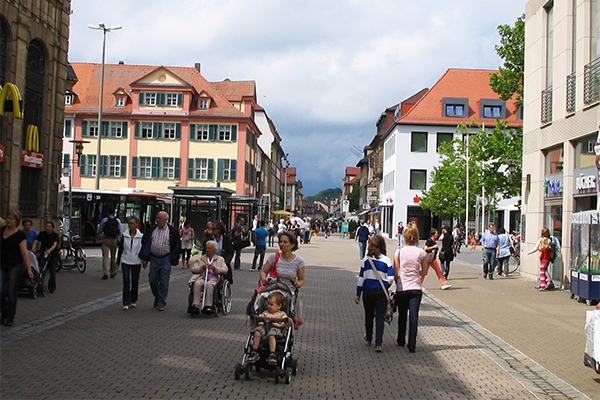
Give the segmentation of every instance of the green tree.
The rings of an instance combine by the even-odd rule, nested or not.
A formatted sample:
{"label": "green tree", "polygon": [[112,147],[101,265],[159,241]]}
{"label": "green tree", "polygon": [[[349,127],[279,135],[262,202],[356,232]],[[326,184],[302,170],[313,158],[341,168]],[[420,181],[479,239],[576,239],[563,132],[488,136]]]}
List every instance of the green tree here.
{"label": "green tree", "polygon": [[517,101],[517,108],[522,104],[523,96],[524,69],[525,25],[524,20],[525,16],[523,13],[516,21],[513,27],[509,25],[501,25],[497,28],[501,38],[501,44],[494,46],[498,56],[504,60],[503,66],[499,67],[499,72],[490,75],[490,87],[504,100],[508,100],[514,97]]}
{"label": "green tree", "polygon": [[305,196],[304,199],[305,200],[310,203],[327,199],[339,198],[340,197],[342,192],[341,188],[328,188],[330,189],[323,190],[314,195]]}
{"label": "green tree", "polygon": [[349,208],[350,212],[358,210],[359,206],[360,190],[360,180],[358,179],[351,185],[352,189],[350,193],[348,195],[349,204]]}

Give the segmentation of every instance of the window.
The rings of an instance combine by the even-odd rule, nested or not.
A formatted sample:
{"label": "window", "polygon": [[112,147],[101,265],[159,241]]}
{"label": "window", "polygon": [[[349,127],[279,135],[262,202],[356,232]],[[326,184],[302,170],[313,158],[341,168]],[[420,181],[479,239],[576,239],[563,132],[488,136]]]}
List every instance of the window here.
{"label": "window", "polygon": [[209,129],[207,124],[201,124],[197,125],[197,140],[202,141],[208,141],[209,139]]}
{"label": "window", "polygon": [[96,155],[80,155],[80,176],[95,177],[96,173]]}
{"label": "window", "polygon": [[176,139],[176,124],[174,123],[164,123],[163,126],[163,138],[166,139]]}
{"label": "window", "polygon": [[395,185],[395,170],[394,170],[384,175],[383,182],[383,189],[384,193],[388,193],[394,191]]}
{"label": "window", "polygon": [[443,143],[451,143],[454,137],[453,133],[437,133],[437,140],[436,151],[439,152],[440,145]]}
{"label": "window", "polygon": [[161,160],[161,169],[160,178],[162,179],[169,180],[173,180],[175,177],[175,159],[171,157],[163,157]]}
{"label": "window", "polygon": [[394,134],[385,142],[384,149],[385,160],[387,160],[396,153],[395,152],[396,135]]}
{"label": "window", "polygon": [[443,98],[443,116],[448,117],[468,117],[468,112],[469,108],[468,104],[469,98]]}
{"label": "window", "polygon": [[153,124],[150,122],[142,122],[141,125],[141,138],[148,139],[152,139],[153,137]]}
{"label": "window", "polygon": [[427,171],[425,170],[410,170],[410,189],[421,190],[426,190]]}
{"label": "window", "polygon": [[70,138],[71,136],[71,131],[72,121],[67,119],[67,120],[64,121],[64,132],[63,136],[66,138]]}
{"label": "window", "polygon": [[166,96],[166,106],[177,106],[178,104],[178,94],[176,93],[167,93]]}
{"label": "window", "polygon": [[411,151],[414,152],[427,152],[427,132],[412,132],[411,135]]}
{"label": "window", "polygon": [[563,171],[564,161],[564,155],[563,146],[554,148],[546,151],[545,158],[545,175],[555,174],[556,173],[560,173]]}
{"label": "window", "polygon": [[218,140],[221,141],[231,141],[231,125],[219,125]]}
{"label": "window", "polygon": [[98,137],[98,121],[86,121],[88,122],[87,125],[88,127],[87,136],[92,137]]}
{"label": "window", "polygon": [[110,124],[110,137],[117,138],[121,138],[123,137],[122,122],[120,121],[111,121]]}
{"label": "window", "polygon": [[115,107],[124,107],[125,104],[124,97],[118,96],[120,97],[116,97],[116,100]]}
{"label": "window", "polygon": [[198,109],[201,110],[208,110],[208,100],[204,99],[200,99],[199,101],[199,105]]}
{"label": "window", "polygon": [[151,157],[139,157],[138,178],[143,179],[151,179],[152,175],[151,174],[152,172]]}
{"label": "window", "polygon": [[236,172],[237,160],[233,159],[218,159],[218,164],[217,179],[218,181],[233,182],[236,180]]}
{"label": "window", "polygon": [[158,103],[156,102],[157,94],[155,93],[145,93],[144,98],[143,105],[150,106],[154,106]]}
{"label": "window", "polygon": [[71,171],[70,168],[71,168],[70,155],[71,154],[65,153],[63,155],[63,169],[69,169],[69,172],[63,172],[62,176],[67,177],[68,177]]}
{"label": "window", "polygon": [[193,180],[210,181],[214,180],[214,159],[198,158],[193,159],[188,159],[188,166],[189,170],[188,174],[188,178]]}
{"label": "window", "polygon": [[485,118],[493,118],[506,119],[506,102],[502,100],[498,99],[480,99],[480,117]]}
{"label": "window", "polygon": [[483,117],[486,118],[500,118],[501,108],[500,106],[484,106],[483,109]]}
{"label": "window", "polygon": [[71,106],[72,104],[72,94],[66,94],[65,97],[65,106]]}
{"label": "window", "polygon": [[464,115],[464,107],[463,105],[449,104],[450,105],[446,105],[446,116],[451,117],[463,117]]}
{"label": "window", "polygon": [[109,166],[108,176],[111,177],[120,177],[121,175],[121,156],[114,156],[110,155],[108,159],[109,163],[108,168]]}
{"label": "window", "polygon": [[596,157],[594,149],[596,141],[596,134],[580,139],[574,143],[575,151],[575,169],[579,169],[584,168],[591,167],[595,166],[595,161]]}

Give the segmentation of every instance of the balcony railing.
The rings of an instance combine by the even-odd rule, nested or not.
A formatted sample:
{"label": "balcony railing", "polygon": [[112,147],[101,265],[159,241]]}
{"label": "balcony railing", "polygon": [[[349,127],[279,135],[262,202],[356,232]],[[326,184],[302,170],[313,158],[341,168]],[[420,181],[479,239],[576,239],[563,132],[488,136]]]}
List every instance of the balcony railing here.
{"label": "balcony railing", "polygon": [[570,114],[574,113],[576,108],[576,76],[574,71],[573,73],[567,76],[567,83],[566,106],[566,112]]}
{"label": "balcony railing", "polygon": [[589,105],[600,101],[600,57],[587,64],[584,68],[584,101],[585,105]]}
{"label": "balcony railing", "polygon": [[550,123],[552,120],[552,86],[549,87],[542,91],[541,98],[541,123],[544,124]]}

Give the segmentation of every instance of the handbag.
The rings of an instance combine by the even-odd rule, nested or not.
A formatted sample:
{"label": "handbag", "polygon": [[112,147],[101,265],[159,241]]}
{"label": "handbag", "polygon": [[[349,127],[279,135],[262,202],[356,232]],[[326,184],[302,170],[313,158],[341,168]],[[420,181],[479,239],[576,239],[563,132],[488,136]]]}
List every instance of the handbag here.
{"label": "handbag", "polygon": [[386,321],[389,325],[393,320],[393,309],[391,301],[390,296],[387,289],[386,289],[381,277],[374,265],[374,264],[371,258],[369,256],[368,260],[383,290],[387,300],[387,309],[386,314],[384,317],[385,323]]}
{"label": "handbag", "polygon": [[433,251],[429,252],[431,253],[427,253],[427,262],[428,264],[432,264],[435,260],[436,256],[436,253]]}

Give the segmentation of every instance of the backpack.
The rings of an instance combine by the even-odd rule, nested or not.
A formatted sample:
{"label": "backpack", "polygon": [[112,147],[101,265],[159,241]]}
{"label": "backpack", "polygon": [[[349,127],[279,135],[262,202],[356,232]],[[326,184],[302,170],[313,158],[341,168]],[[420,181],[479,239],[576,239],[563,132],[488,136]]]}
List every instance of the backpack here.
{"label": "backpack", "polygon": [[119,221],[114,217],[108,217],[104,227],[104,233],[105,237],[110,238],[114,238],[118,237],[121,229],[121,225]]}
{"label": "backpack", "polygon": [[558,240],[553,236],[550,237],[550,238],[552,254],[550,261],[553,262],[555,261],[558,256],[558,249],[557,242]]}

